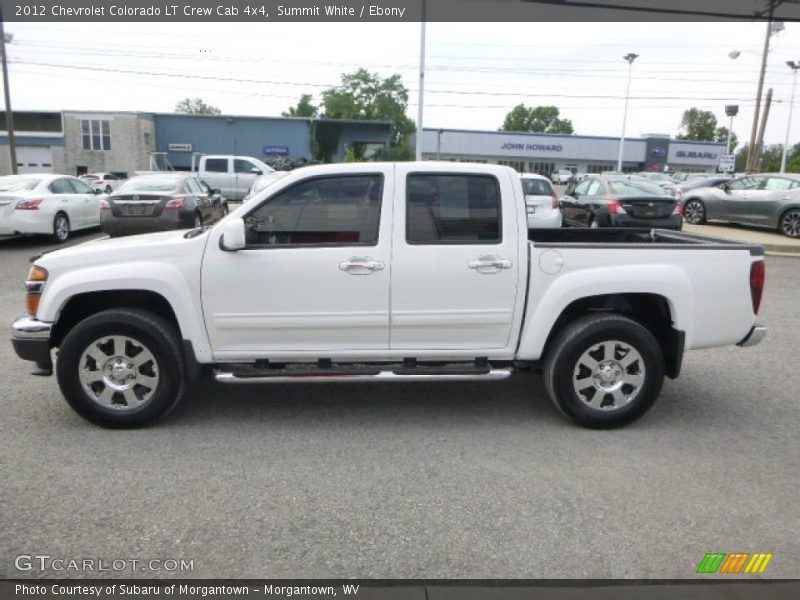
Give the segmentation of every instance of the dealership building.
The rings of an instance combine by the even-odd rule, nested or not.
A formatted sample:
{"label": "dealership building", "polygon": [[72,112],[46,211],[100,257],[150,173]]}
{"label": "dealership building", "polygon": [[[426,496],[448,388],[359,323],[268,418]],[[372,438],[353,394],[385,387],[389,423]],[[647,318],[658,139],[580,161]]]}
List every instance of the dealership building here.
{"label": "dealership building", "polygon": [[[356,147],[366,156],[389,145],[392,125],[389,121],[336,120],[228,115],[201,116],[169,113],[84,111],[14,111],[14,125],[18,172],[64,173],[74,175],[90,172],[110,172],[130,177],[135,171],[155,168],[189,170],[201,154],[231,154],[264,158],[280,156],[292,159],[311,159],[314,133],[326,141],[328,158],[334,162],[343,161],[349,148]],[[0,148],[0,174],[9,174],[11,170],[5,114],[0,111]]]}
{"label": "dealership building", "polygon": [[[511,166],[520,172],[538,173],[549,176],[555,170],[568,169],[577,174],[617,170],[620,137],[587,136],[424,128],[422,139],[423,159],[487,163]],[[718,143],[681,141],[662,134],[646,134],[639,137],[625,138],[623,150],[623,172],[651,171],[716,172],[726,145]]]}

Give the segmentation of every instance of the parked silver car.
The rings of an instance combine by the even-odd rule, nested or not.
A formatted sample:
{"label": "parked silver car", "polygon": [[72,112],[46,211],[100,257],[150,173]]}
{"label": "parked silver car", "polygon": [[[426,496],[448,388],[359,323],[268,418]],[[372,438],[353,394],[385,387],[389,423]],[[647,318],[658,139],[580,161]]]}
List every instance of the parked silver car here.
{"label": "parked silver car", "polygon": [[700,224],[714,220],[728,221],[777,229],[789,237],[800,238],[800,175],[754,174],[734,179],[717,187],[699,188],[687,191],[684,198],[684,218],[689,224]]}

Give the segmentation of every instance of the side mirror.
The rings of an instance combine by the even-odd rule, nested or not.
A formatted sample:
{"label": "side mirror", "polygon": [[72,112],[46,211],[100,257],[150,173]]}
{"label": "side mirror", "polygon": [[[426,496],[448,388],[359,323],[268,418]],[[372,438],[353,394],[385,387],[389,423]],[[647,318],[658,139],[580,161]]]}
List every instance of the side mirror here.
{"label": "side mirror", "polygon": [[95,195],[100,195],[105,193],[104,190],[102,190],[98,188],[94,188],[93,192],[94,192]]}
{"label": "side mirror", "polygon": [[218,188],[212,188],[211,191],[211,193],[216,195],[221,194],[221,190]]}
{"label": "side mirror", "polygon": [[245,229],[243,218],[231,218],[226,220],[222,224],[222,234],[219,240],[219,246],[222,251],[237,251],[245,248],[246,244]]}
{"label": "side mirror", "polygon": [[250,171],[252,174],[261,175],[263,174],[261,170],[257,168],[254,167],[250,169]]}
{"label": "side mirror", "polygon": [[730,191],[730,186],[729,182],[724,182],[720,185],[720,189],[721,189],[727,193],[731,192]]}

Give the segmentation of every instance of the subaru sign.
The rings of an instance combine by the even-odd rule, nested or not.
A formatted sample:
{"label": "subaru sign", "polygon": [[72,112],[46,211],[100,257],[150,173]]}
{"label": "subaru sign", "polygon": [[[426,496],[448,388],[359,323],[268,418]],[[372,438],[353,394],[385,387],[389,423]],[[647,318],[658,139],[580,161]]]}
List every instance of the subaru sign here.
{"label": "subaru sign", "polygon": [[271,145],[265,145],[263,148],[263,152],[265,156],[278,155],[285,156],[289,154],[289,146]]}

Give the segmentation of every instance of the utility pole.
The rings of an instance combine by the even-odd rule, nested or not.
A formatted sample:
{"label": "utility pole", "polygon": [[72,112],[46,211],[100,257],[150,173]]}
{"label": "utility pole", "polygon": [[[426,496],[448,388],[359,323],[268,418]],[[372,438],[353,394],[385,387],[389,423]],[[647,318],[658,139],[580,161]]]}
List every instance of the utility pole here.
{"label": "utility pole", "polygon": [[765,39],[760,70],[753,121],[751,131],[750,142],[748,148],[748,156],[746,167],[746,172],[753,172],[756,168],[755,148],[761,101],[768,56],[769,50],[770,39],[773,32],[773,23],[774,11],[782,2],[782,0],[768,0],[768,15]]}
{"label": "utility pole", "polygon": [[800,70],[800,62],[790,61],[785,62],[793,71],[793,81],[791,99],[789,106],[789,110],[788,119],[785,137],[785,141],[783,147],[780,173],[785,173],[786,168],[787,156],[793,112],[793,107],[795,99],[795,95],[798,70]]}
{"label": "utility pole", "polygon": [[426,0],[422,0],[421,28],[420,35],[420,55],[418,92],[419,96],[417,126],[416,145],[415,152],[417,161],[421,161],[422,157],[424,94],[425,60],[426,48],[425,44],[426,30]]}
{"label": "utility pole", "polygon": [[761,155],[761,151],[767,122],[771,105],[773,93],[773,89],[769,87],[765,101],[765,105],[759,132],[754,152],[750,153],[753,159],[752,171],[760,170],[759,166]]}
{"label": "utility pole", "polygon": [[617,172],[622,172],[623,154],[626,126],[629,99],[631,82],[632,66],[633,62],[639,55],[633,53],[629,53],[622,58],[629,63],[629,66],[626,91],[623,118],[622,129],[620,141],[617,168]]}
{"label": "utility pole", "polygon": [[[7,65],[6,36],[4,29],[4,18],[2,12],[2,7],[0,4],[0,49],[2,52],[2,69],[4,86],[6,127],[8,136],[10,161],[11,163],[11,174],[18,174],[16,148],[14,129],[13,114],[11,105],[9,81]],[[11,37],[9,34],[9,42]]]}

